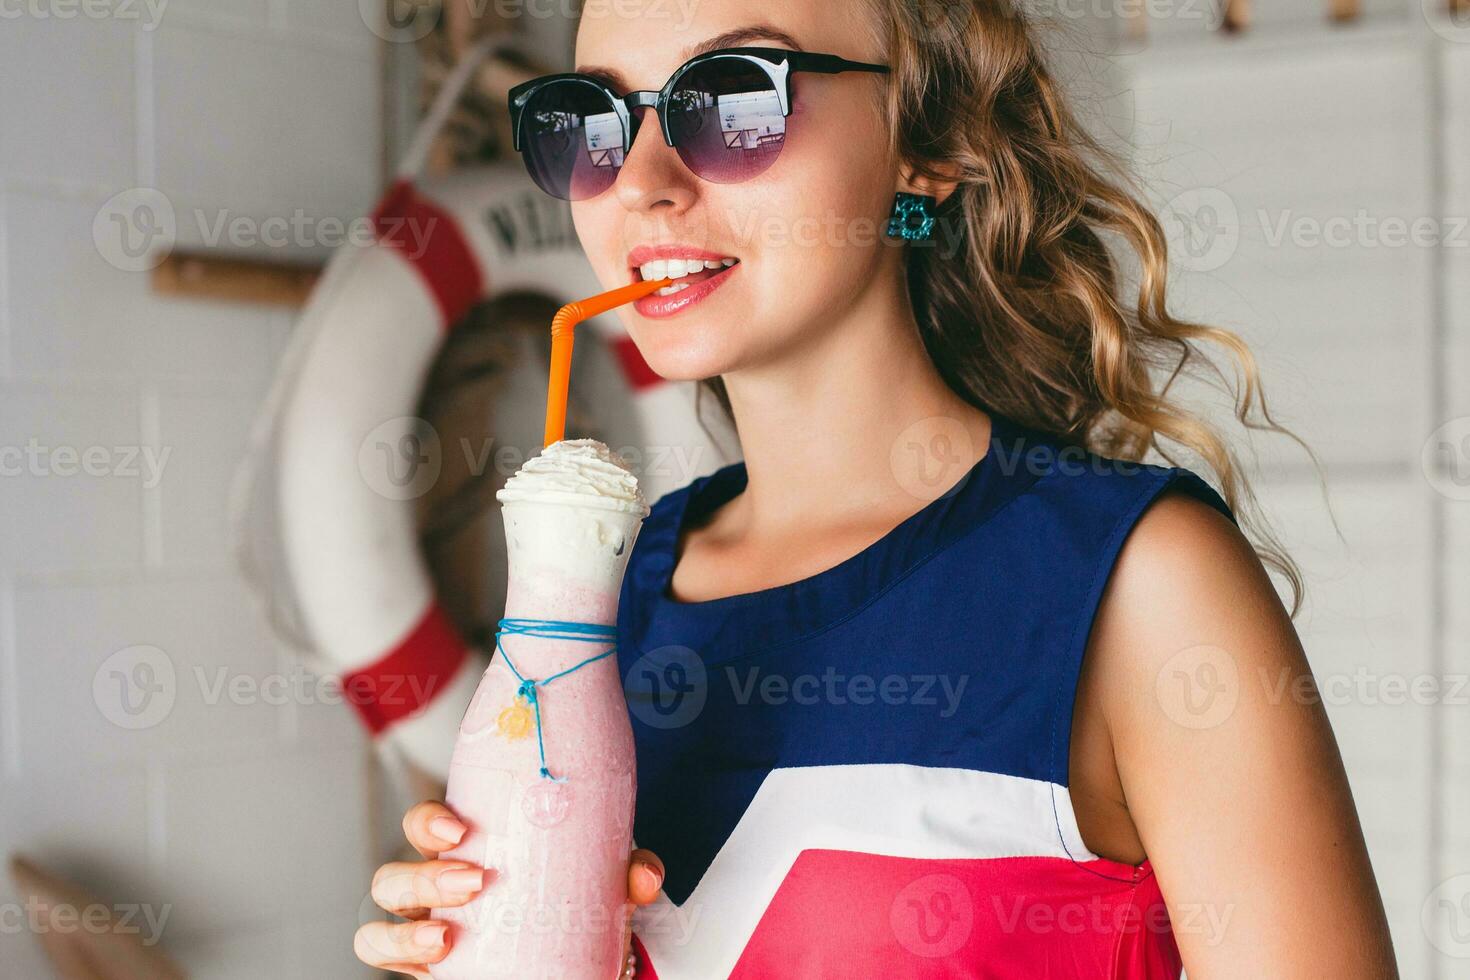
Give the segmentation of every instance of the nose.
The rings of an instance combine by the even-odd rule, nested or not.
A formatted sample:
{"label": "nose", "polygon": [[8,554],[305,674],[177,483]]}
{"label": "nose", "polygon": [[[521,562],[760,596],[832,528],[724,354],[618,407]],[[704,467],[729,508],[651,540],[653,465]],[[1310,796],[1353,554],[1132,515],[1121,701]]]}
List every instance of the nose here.
{"label": "nose", "polygon": [[641,107],[634,111],[640,122],[638,133],[619,173],[615,188],[621,204],[631,213],[660,215],[667,218],[682,215],[692,206],[698,197],[697,178],[685,167],[676,150],[665,142],[656,117],[649,108]]}

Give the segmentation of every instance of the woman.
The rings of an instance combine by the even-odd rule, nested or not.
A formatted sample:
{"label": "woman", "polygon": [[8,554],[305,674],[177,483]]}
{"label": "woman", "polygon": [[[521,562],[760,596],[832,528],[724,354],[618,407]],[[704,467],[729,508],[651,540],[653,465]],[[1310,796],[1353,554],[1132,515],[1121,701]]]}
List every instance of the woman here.
{"label": "woman", "polygon": [[[649,677],[648,699],[632,699],[640,790],[630,880],[640,977],[1159,976],[1385,977],[1395,973],[1385,919],[1337,749],[1297,638],[1262,565],[1276,566],[1299,593],[1295,567],[1267,537],[1252,545],[1235,520],[1250,498],[1222,441],[1158,384],[1207,342],[1226,348],[1246,382],[1239,419],[1269,429],[1249,353],[1230,333],[1175,321],[1164,308],[1165,248],[1158,224],[1114,178],[1063,103],[1023,22],[1004,1],[732,0],[694,5],[686,22],[671,4],[589,7],[578,32],[578,75],[531,82],[512,95],[519,148],[541,187],[570,201],[580,238],[604,285],[673,275],[680,281],[623,314],[643,357],[663,377],[710,380],[737,423],[745,460],[660,500],[631,558],[619,621],[619,658],[632,687]],[[465,829],[440,802],[411,810],[404,828],[426,863],[386,866],[374,881],[379,904],[412,919],[471,898],[487,881],[482,869],[435,860]],[[446,949],[442,925],[369,923],[357,937],[364,960],[421,977]],[[1209,466],[1223,496],[1185,469],[1129,463],[1172,446]],[[1131,287],[1113,258],[1123,248],[1138,265]]]}

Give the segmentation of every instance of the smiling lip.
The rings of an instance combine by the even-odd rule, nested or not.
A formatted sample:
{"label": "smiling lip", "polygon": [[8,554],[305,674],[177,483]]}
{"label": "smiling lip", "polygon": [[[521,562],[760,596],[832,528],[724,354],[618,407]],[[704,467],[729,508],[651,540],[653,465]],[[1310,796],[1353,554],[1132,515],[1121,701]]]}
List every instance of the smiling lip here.
{"label": "smiling lip", "polygon": [[[676,315],[705,299],[730,280],[731,274],[740,267],[738,257],[736,264],[719,270],[708,270],[677,279],[676,283],[685,283],[687,287],[667,297],[654,294],[637,301],[634,308],[642,315],[651,318],[664,318]],[[645,246],[633,249],[628,258],[631,280],[635,282],[642,281],[640,267],[650,262],[675,259],[713,262],[735,257],[687,246],[675,245]]]}

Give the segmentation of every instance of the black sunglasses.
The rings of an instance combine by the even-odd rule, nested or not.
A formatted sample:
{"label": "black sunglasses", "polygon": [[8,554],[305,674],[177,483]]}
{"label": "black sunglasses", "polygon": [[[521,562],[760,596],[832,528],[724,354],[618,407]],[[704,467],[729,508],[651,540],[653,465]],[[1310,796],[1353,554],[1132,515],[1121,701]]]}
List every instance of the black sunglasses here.
{"label": "black sunglasses", "polygon": [[717,183],[737,183],[758,176],[772,165],[784,146],[792,102],[791,73],[801,71],[833,75],[853,71],[888,74],[888,66],[849,61],[834,55],[765,47],[739,47],[713,51],[693,58],[676,70],[661,90],[619,94],[598,77],[575,73],[546,76],[517,85],[509,96],[514,148],[521,152],[530,175],[544,191],[563,200],[580,201],[597,196],[613,185],[641,127],[637,108],[652,107],[658,116],[666,144],[675,148],[688,168],[702,179]]}

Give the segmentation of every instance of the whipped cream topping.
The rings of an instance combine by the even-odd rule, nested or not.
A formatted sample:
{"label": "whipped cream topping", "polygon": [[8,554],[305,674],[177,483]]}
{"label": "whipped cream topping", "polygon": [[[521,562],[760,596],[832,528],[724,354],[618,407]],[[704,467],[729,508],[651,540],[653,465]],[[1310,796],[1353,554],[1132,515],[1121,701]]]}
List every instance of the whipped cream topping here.
{"label": "whipped cream topping", "polygon": [[502,503],[517,501],[550,502],[648,515],[649,508],[635,477],[624,460],[601,442],[589,439],[556,441],[523,465],[496,495]]}

